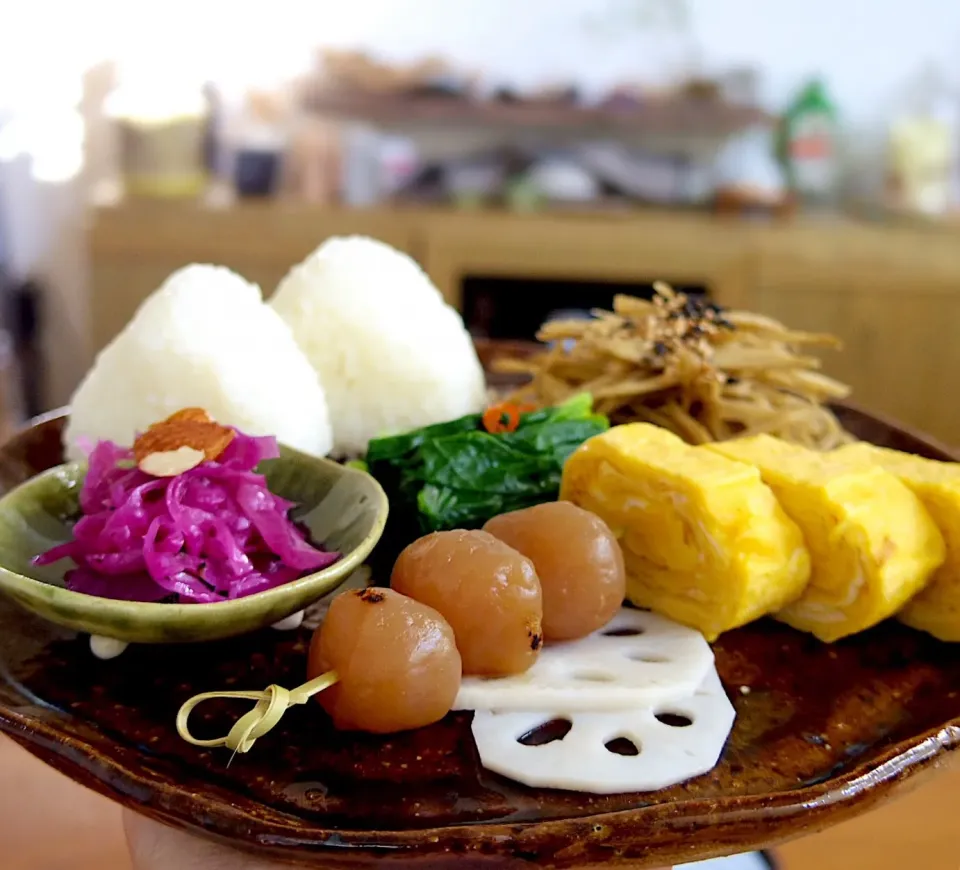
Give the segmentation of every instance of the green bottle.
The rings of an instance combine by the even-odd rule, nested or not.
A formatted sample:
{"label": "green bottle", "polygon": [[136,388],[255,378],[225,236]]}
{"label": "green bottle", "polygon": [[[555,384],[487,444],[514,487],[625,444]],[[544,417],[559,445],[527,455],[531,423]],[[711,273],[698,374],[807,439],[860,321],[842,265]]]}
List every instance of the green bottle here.
{"label": "green bottle", "polygon": [[839,160],[837,111],[822,82],[814,79],[804,87],[782,117],[778,140],[778,155],[792,190],[805,205],[816,207],[828,206],[834,203],[837,193]]}

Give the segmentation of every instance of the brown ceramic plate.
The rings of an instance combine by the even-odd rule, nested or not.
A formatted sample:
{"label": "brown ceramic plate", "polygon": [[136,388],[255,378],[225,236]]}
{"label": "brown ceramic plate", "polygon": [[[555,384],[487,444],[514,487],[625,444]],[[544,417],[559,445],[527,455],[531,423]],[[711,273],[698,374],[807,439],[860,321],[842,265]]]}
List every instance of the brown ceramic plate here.
{"label": "brown ceramic plate", "polygon": [[[479,768],[466,713],[431,728],[392,738],[352,737],[333,732],[315,706],[292,709],[278,728],[228,766],[223,750],[203,752],[178,740],[173,726],[176,710],[190,695],[209,690],[300,684],[308,636],[269,631],[205,646],[132,648],[119,659],[103,662],[92,659],[83,640],[0,600],[0,727],[28,750],[77,781],[154,818],[295,863],[350,868],[382,860],[392,867],[443,867],[456,859],[461,867],[580,867],[599,863],[637,868],[662,866],[757,848],[849,818],[888,798],[901,784],[940,765],[960,743],[960,647],[944,645],[893,622],[832,647],[768,621],[726,635],[715,645],[719,672],[737,709],[737,722],[719,766],[709,774],[658,793],[602,797],[522,788]],[[58,418],[28,429],[0,450],[0,490],[60,461]],[[951,458],[943,448],[860,411],[843,409],[844,423],[865,439],[936,458]],[[241,708],[211,705],[197,728],[224,734]]]}

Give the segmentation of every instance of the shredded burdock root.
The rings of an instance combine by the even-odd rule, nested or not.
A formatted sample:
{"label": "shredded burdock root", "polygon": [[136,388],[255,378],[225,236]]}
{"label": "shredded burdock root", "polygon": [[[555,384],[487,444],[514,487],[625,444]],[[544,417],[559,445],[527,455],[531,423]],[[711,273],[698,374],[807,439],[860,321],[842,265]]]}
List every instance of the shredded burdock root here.
{"label": "shredded burdock root", "polygon": [[499,359],[493,364],[496,372],[529,374],[532,380],[508,397],[509,401],[544,407],[555,405],[576,393],[591,392],[596,412],[607,415],[613,423],[644,421],[659,425],[696,444],[763,432],[818,450],[829,450],[852,439],[826,404],[849,395],[849,387],[818,372],[819,358],[799,352],[804,346],[841,347],[834,336],[790,330],[778,321],[758,314],[724,309],[707,301],[679,293],[658,281],[652,302],[620,294],[614,299],[614,312],[595,311],[593,319],[553,321],[544,325],[536,337],[552,346],[525,359]]}

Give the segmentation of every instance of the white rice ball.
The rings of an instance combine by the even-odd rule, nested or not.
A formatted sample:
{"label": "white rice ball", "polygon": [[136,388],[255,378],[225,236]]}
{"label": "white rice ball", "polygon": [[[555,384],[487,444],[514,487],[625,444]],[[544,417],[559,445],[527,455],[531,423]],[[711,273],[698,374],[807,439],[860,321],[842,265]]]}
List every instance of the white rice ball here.
{"label": "white rice ball", "polygon": [[458,312],[445,303],[439,291],[413,259],[383,243],[365,237],[331,238],[286,276],[269,302],[290,327],[324,384],[334,430],[334,452],[338,455],[364,454],[371,439],[384,434],[406,431],[483,410],[485,403],[485,377],[474,346]]}
{"label": "white rice ball", "polygon": [[72,397],[70,419],[64,437],[67,456],[75,459],[83,455],[77,441],[110,440],[129,447],[139,431],[185,407],[203,407],[218,421],[252,435],[274,435],[283,444],[316,455],[325,455],[332,448],[332,434],[324,392],[316,373],[280,317],[262,301],[260,288],[225,267],[193,264],[175,272],[141,306],[123,331],[103,350]]}

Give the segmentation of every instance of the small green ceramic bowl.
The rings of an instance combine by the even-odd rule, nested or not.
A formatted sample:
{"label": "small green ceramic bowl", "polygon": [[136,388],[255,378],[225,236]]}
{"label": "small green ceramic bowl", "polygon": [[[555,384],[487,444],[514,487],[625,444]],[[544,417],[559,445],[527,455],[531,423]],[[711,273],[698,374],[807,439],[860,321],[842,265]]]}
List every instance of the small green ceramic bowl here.
{"label": "small green ceramic bowl", "polygon": [[282,447],[280,458],[262,463],[270,491],[297,504],[292,516],[309,528],[312,540],[343,556],[331,566],[287,584],[232,601],[196,604],[164,604],[113,600],[71,591],[64,587],[64,575],[72,563],[66,560],[40,568],[32,563],[33,558],[53,546],[70,540],[72,523],[79,513],[78,497],[85,472],[85,464],[69,463],[44,470],[9,491],[0,501],[0,589],[34,613],[70,629],[133,643],[181,643],[214,640],[246,633],[273,624],[310,605],[336,588],[363,563],[382,535],[388,511],[387,497],[377,482],[367,473]]}

